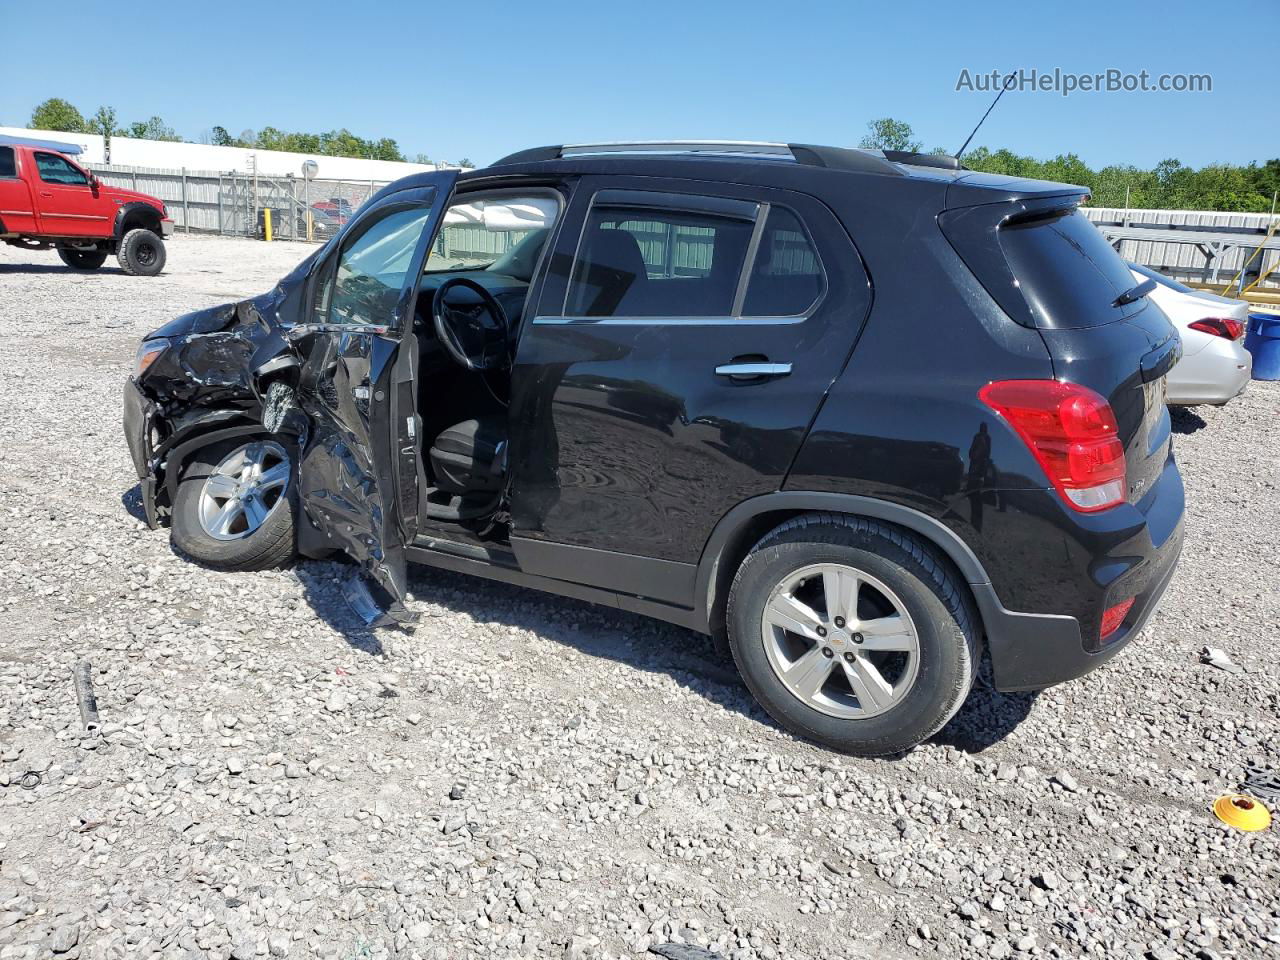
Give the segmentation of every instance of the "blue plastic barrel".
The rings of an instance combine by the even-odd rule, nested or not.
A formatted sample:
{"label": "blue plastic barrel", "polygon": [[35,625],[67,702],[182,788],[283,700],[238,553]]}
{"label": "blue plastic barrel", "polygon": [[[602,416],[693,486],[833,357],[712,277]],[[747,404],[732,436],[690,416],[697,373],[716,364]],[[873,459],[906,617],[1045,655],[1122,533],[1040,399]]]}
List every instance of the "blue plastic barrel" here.
{"label": "blue plastic barrel", "polygon": [[1253,379],[1273,381],[1280,380],[1280,316],[1271,314],[1251,314],[1244,343],[1245,348],[1253,355]]}

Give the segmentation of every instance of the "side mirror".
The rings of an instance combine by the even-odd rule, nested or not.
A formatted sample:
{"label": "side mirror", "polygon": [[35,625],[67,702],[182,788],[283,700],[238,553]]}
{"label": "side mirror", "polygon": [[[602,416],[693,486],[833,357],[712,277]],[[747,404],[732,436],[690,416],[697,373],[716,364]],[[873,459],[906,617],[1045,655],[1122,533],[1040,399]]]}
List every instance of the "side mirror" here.
{"label": "side mirror", "polygon": [[101,186],[101,182],[94,174],[90,173],[89,176],[89,185],[93,191],[97,191]]}

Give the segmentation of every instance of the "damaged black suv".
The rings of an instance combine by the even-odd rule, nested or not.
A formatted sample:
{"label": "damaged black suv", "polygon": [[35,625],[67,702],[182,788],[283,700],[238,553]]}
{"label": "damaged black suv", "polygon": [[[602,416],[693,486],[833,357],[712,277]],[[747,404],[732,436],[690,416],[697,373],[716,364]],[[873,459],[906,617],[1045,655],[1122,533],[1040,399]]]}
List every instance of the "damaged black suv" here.
{"label": "damaged black suv", "polygon": [[949,158],[799,145],[687,142],[550,147],[521,151],[484,170],[413,175],[380,191],[326,244],[264,296],[179,318],[144,339],[126,392],[125,427],[149,522],[168,517],[176,547],[211,568],[247,570],[343,551],[360,565],[347,594],[370,623],[412,620],[404,605],[407,561],[485,576],[653,616],[709,634],[729,650],[757,700],[788,730],[836,749],[871,755],[901,751],[938,731],[966,699],[985,649],[998,689],[1034,689],[1079,676],[1110,658],[1143,627],[1171,576],[1182,541],[1183,490],[1172,452],[1162,379],[1180,354],[1175,331],[1081,212],[1082,187],[977,174]]}

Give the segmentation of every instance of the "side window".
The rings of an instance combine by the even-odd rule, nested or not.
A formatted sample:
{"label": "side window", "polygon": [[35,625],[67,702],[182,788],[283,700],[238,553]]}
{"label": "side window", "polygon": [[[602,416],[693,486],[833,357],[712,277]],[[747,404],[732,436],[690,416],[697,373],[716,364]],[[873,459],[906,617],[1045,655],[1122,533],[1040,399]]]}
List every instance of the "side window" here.
{"label": "side window", "polygon": [[11,178],[16,177],[16,163],[14,150],[12,147],[0,146],[0,178]]}
{"label": "side window", "polygon": [[755,317],[794,316],[807,312],[824,292],[825,278],[818,254],[802,224],[791,210],[776,206],[770,208],[747,288],[742,314]]}
{"label": "side window", "polygon": [[754,227],[751,219],[657,206],[613,205],[597,202],[590,209],[572,270],[566,298],[565,316],[581,317],[728,317],[731,313]]}
{"label": "side window", "polygon": [[88,181],[84,173],[75,167],[64,158],[55,154],[36,152],[35,157],[37,167],[41,180],[47,183],[74,186],[88,186]]}
{"label": "side window", "polygon": [[328,268],[316,299],[314,321],[322,323],[368,324],[387,324],[391,322],[394,310],[412,265],[414,252],[432,213],[430,203],[396,210],[386,215],[361,232],[339,252],[335,265]]}

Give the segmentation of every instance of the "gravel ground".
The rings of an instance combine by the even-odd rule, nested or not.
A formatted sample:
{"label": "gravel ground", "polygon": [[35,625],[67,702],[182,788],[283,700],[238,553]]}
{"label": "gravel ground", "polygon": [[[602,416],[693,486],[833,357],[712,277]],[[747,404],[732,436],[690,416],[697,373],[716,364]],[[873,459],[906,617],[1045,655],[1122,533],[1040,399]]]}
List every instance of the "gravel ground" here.
{"label": "gravel ground", "polygon": [[[337,589],[348,568],[328,561],[265,574],[216,574],[188,564],[136,517],[135,483],[119,424],[119,392],[138,336],[176,314],[263,290],[308,250],[291,244],[175,237],[163,277],[137,280],[111,268],[79,276],[52,257],[0,247],[0,334],[7,345],[0,404],[0,958],[95,957],[640,957],[664,942],[687,942],[733,958],[1280,956],[1280,828],[1248,835],[1221,826],[1208,808],[1240,781],[1244,764],[1280,769],[1280,669],[1275,652],[1280,611],[1276,541],[1280,526],[1280,385],[1257,383],[1229,408],[1179,413],[1177,443],[1189,499],[1187,547],[1176,579],[1144,635],[1107,669],[1034,697],[979,690],[940,737],[898,760],[863,762],[796,742],[769,722],[704,638],[630,615],[459,576],[419,571],[412,584],[421,623],[412,634],[370,635],[350,615]],[[98,739],[82,739],[70,672],[79,657],[91,659],[104,727]],[[1222,647],[1245,671],[1235,675],[1198,662],[1203,645]]]}

